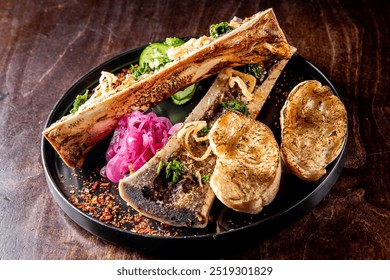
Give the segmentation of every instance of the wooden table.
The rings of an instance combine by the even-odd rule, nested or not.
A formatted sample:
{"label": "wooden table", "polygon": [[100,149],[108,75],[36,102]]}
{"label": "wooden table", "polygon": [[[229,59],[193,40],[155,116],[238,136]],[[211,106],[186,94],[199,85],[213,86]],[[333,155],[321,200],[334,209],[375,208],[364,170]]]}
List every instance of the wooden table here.
{"label": "wooden table", "polygon": [[282,228],[273,235],[259,238],[245,247],[227,251],[207,252],[198,258],[237,259],[390,259],[390,178],[389,173],[390,143],[389,114],[390,68],[389,43],[390,39],[389,24],[390,5],[384,1],[204,1],[17,1],[3,0],[0,4],[0,202],[0,259],[137,259],[178,258],[182,256],[150,253],[114,245],[90,234],[75,224],[58,206],[50,193],[45,180],[40,154],[41,132],[50,110],[64,92],[89,69],[126,50],[170,36],[184,36],[207,33],[210,24],[230,19],[234,16],[244,17],[269,7],[273,8],[291,44],[297,47],[300,54],[322,70],[342,93],[348,110],[349,136],[345,166],[339,179],[325,199],[313,210],[294,223]]}

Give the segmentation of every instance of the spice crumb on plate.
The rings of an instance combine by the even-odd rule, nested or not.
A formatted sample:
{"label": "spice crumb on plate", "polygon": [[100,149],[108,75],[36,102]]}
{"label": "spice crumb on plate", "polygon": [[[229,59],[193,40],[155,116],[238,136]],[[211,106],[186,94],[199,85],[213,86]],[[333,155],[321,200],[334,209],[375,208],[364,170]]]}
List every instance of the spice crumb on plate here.
{"label": "spice crumb on plate", "polygon": [[118,186],[99,176],[94,173],[90,175],[87,180],[82,174],[73,171],[69,179],[71,182],[75,177],[80,184],[76,185],[66,181],[66,177],[63,173],[61,177],[64,188],[69,194],[69,201],[80,210],[93,218],[108,225],[141,234],[147,234],[159,236],[175,236],[179,235],[179,230],[151,220],[143,216],[126,205],[123,204],[118,192]]}

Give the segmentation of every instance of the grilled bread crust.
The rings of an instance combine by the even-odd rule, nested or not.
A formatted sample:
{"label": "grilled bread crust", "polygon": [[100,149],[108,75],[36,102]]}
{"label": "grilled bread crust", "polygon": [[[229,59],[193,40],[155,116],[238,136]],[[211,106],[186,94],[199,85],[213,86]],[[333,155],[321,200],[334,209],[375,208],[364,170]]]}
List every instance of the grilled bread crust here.
{"label": "grilled bread crust", "polygon": [[278,145],[271,130],[265,124],[250,118],[231,112],[229,112],[219,118],[212,128],[209,134],[209,138],[213,153],[217,155],[217,161],[216,166],[210,180],[210,185],[219,200],[228,207],[239,212],[243,212],[253,214],[259,213],[263,207],[273,201],[279,188],[281,173],[281,165]]}

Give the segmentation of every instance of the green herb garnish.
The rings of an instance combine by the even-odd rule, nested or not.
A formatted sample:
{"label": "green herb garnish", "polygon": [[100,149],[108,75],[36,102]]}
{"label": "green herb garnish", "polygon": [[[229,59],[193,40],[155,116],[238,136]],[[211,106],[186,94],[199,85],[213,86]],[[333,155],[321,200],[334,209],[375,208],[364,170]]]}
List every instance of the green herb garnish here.
{"label": "green herb garnish", "polygon": [[166,168],[166,179],[172,181],[173,183],[177,183],[180,179],[182,176],[184,172],[184,167],[179,161],[175,160],[168,162]]}
{"label": "green herb garnish", "polygon": [[202,173],[201,178],[202,183],[208,183],[210,179],[210,175],[208,174],[203,174]]}
{"label": "green herb garnish", "polygon": [[224,109],[232,111],[236,111],[240,112],[245,115],[248,115],[249,113],[249,111],[246,105],[236,100],[228,100],[230,101],[222,102],[221,104]]}
{"label": "green herb garnish", "polygon": [[237,70],[247,74],[253,75],[256,79],[260,78],[263,76],[263,72],[259,65],[253,64],[249,64],[237,68]]}
{"label": "green herb garnish", "polygon": [[202,183],[208,183],[210,179],[210,175],[208,174],[200,174],[196,172],[193,172],[192,174],[193,178],[197,180],[199,179],[198,175],[200,175],[200,179]]}
{"label": "green herb garnish", "polygon": [[165,167],[165,178],[173,183],[177,183],[181,178],[184,172],[184,166],[179,161],[175,160],[166,162],[160,161],[156,171],[159,176],[161,172]]}
{"label": "green herb garnish", "polygon": [[150,72],[151,70],[148,64],[142,64],[137,66],[131,65],[131,72],[136,80],[138,80],[141,75],[145,74]]}
{"label": "green herb garnish", "polygon": [[77,96],[73,104],[73,106],[69,113],[73,114],[76,113],[80,106],[84,104],[87,101],[88,97],[89,90],[87,89],[84,94],[78,95]]}
{"label": "green herb garnish", "polygon": [[210,132],[211,128],[210,126],[207,126],[203,128],[198,131],[198,136],[201,137],[205,137]]}
{"label": "green herb garnish", "polygon": [[210,27],[210,35],[215,38],[217,38],[230,31],[233,30],[232,27],[230,27],[228,22],[223,22],[216,24],[212,24]]}
{"label": "green herb garnish", "polygon": [[162,161],[160,160],[159,164],[158,165],[156,173],[159,175],[160,174],[162,169],[163,169],[166,164]]}

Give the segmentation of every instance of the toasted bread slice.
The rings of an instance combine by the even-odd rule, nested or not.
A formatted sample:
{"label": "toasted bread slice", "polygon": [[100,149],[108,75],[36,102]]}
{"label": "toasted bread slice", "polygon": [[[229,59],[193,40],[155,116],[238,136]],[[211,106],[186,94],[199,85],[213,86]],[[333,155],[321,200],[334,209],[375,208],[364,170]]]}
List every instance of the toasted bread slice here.
{"label": "toasted bread slice", "polygon": [[281,142],[281,152],[283,160],[290,171],[298,177],[307,181],[316,181],[326,174],[326,166],[330,164],[339,154],[346,139],[347,129],[347,115],[345,107],[339,98],[333,94],[332,90],[327,86],[322,86],[319,81],[309,80],[301,83],[294,87],[290,93],[281,111],[280,117],[282,141]]}
{"label": "toasted bread slice", "polygon": [[279,148],[272,132],[267,126],[260,122],[236,113],[229,112],[225,114],[217,120],[210,131],[209,136],[210,144],[213,152],[217,157],[217,162],[213,173],[210,180],[210,185],[220,201],[228,207],[240,212],[255,214],[259,212],[274,199],[279,188],[281,173],[281,166],[279,154]]}

